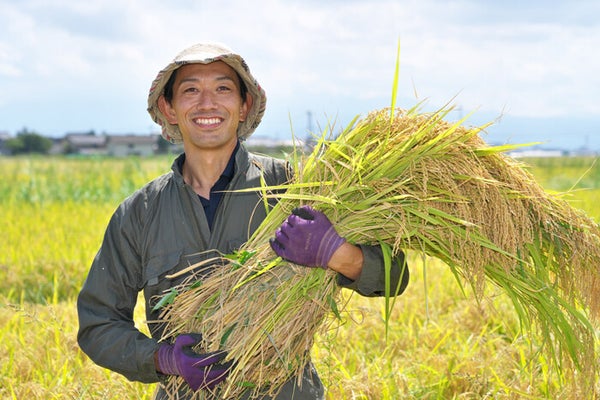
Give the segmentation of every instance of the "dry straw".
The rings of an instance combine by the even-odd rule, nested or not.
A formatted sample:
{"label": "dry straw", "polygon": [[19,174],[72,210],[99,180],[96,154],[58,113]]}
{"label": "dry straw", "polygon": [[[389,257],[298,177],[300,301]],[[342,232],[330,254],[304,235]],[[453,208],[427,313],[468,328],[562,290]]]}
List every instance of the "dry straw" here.
{"label": "dry straw", "polygon": [[[312,153],[298,163],[298,174],[288,186],[261,188],[265,198],[274,197],[280,200],[253,236],[236,255],[225,257],[214,273],[201,281],[190,279],[164,307],[162,316],[167,324],[166,337],[185,332],[202,332],[207,340],[198,351],[226,349],[236,365],[226,382],[216,389],[219,398],[236,398],[245,391],[254,394],[276,394],[280,385],[301,371],[308,359],[314,335],[328,326],[328,316],[337,315],[343,307],[333,272],[292,265],[276,257],[267,241],[295,206],[308,203],[324,212],[350,242],[381,245],[388,260],[400,251],[413,250],[443,260],[455,273],[458,283],[468,282],[481,300],[486,284],[491,283],[504,291],[511,299],[525,331],[532,330],[542,335],[544,347],[558,368],[589,388],[596,374],[594,329],[587,316],[597,317],[600,309],[598,300],[600,253],[600,232],[596,222],[560,198],[547,193],[520,164],[504,154],[515,146],[490,147],[478,135],[486,127],[466,128],[463,120],[453,124],[444,121],[451,107],[423,114],[418,106],[410,110],[388,109],[376,111],[350,125],[335,139],[322,138]],[[181,378],[172,377],[166,385],[171,393],[186,389]],[[393,288],[388,288],[386,308],[393,306]],[[197,392],[193,398],[202,398],[203,394]]]}

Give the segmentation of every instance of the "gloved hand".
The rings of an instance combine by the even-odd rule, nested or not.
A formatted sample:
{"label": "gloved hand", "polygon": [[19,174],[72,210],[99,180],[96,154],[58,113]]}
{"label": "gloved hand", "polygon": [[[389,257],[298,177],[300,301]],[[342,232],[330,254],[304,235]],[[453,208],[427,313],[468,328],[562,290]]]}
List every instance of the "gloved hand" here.
{"label": "gloved hand", "polygon": [[292,213],[275,233],[275,238],[270,240],[270,244],[275,253],[285,259],[294,263],[310,267],[319,267],[326,268],[333,254],[346,240],[339,236],[329,219],[322,213],[308,206],[304,206],[294,209]]}
{"label": "gloved hand", "polygon": [[195,353],[191,348],[201,342],[202,336],[198,334],[182,334],[177,337],[174,344],[162,344],[157,351],[157,366],[160,372],[167,375],[177,375],[183,377],[190,387],[195,391],[200,388],[205,389],[211,389],[226,378],[233,362],[219,363],[226,357],[227,353],[222,351],[204,354]]}

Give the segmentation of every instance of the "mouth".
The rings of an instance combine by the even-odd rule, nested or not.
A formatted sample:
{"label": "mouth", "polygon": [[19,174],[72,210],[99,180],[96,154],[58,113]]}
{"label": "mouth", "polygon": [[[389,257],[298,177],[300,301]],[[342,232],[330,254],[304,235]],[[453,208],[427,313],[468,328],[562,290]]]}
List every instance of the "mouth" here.
{"label": "mouth", "polygon": [[198,125],[207,127],[214,126],[220,124],[223,120],[222,118],[214,117],[207,118],[205,117],[199,117],[201,118],[197,118],[193,119],[193,122]]}

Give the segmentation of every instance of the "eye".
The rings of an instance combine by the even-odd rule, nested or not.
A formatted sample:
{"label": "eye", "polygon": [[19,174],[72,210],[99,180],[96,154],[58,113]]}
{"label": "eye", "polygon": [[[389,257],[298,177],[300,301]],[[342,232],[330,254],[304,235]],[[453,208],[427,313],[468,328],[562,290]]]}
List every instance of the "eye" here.
{"label": "eye", "polygon": [[232,88],[226,85],[222,85],[217,87],[217,92],[228,92],[232,91]]}

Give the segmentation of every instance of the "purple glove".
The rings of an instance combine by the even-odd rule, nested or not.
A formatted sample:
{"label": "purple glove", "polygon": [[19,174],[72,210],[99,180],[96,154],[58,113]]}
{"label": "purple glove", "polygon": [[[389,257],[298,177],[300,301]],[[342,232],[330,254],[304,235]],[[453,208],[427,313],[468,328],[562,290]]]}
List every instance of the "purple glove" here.
{"label": "purple glove", "polygon": [[312,267],[319,267],[326,268],[333,254],[346,240],[338,235],[335,229],[327,217],[322,213],[308,206],[304,206],[294,209],[292,213],[275,233],[275,238],[270,240],[270,245],[277,255],[296,264]]}
{"label": "purple glove", "polygon": [[173,345],[167,344],[162,344],[157,351],[157,366],[160,372],[167,375],[177,375],[183,377],[190,387],[195,391],[200,388],[205,389],[211,389],[226,378],[233,362],[219,364],[226,357],[227,353],[222,351],[205,354],[197,354],[191,348],[201,342],[202,336],[198,334],[182,334],[177,337]]}

